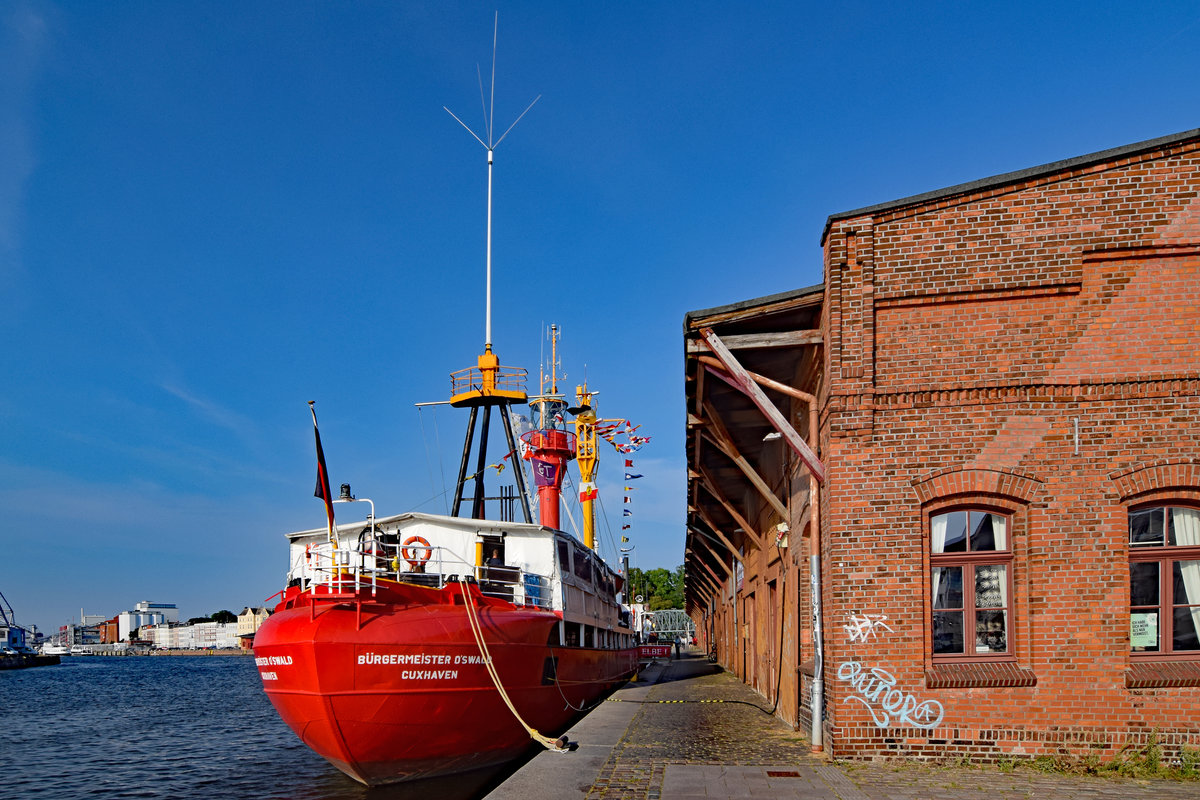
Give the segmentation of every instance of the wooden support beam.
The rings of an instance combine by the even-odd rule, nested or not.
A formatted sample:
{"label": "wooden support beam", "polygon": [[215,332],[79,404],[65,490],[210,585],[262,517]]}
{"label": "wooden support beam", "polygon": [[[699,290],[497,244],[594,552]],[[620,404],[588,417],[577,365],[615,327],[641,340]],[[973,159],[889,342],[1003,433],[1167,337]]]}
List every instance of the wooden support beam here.
{"label": "wooden support beam", "polygon": [[[719,584],[712,578],[701,572],[697,572],[694,574],[694,578],[709,585],[709,587],[715,590]],[[699,563],[704,566],[703,560]]]}
{"label": "wooden support beam", "polygon": [[689,412],[689,420],[694,417],[701,423],[692,430],[692,464],[700,464],[701,432],[704,424],[703,420],[698,417],[705,402],[704,394],[705,378],[706,369],[698,368],[696,378],[696,391],[694,399],[695,407],[695,416]]}
{"label": "wooden support beam", "polygon": [[[718,594],[706,585],[708,584],[699,583],[691,587],[693,595],[697,595],[700,602],[695,605],[702,608],[708,604],[709,600]],[[688,593],[685,586],[685,597]]]}
{"label": "wooden support beam", "polygon": [[710,591],[716,591],[716,586],[711,578],[702,572],[689,566],[690,562],[684,561],[685,572],[690,572],[685,579],[697,586],[706,588]]}
{"label": "wooden support beam", "polygon": [[[697,542],[709,552],[720,566],[727,577],[731,573],[731,568],[726,564],[721,556],[705,537],[693,531],[693,536],[692,541]],[[723,581],[723,577],[718,579]]]}
{"label": "wooden support beam", "polygon": [[747,534],[755,539],[756,546],[761,546],[761,538],[751,525],[723,495],[717,487],[717,482],[709,472],[702,468],[701,473],[703,479],[700,484],[704,489],[722,505],[734,520]]}
{"label": "wooden support beam", "polygon": [[698,561],[703,568],[711,575],[716,584],[719,585],[722,580],[701,555],[697,549],[692,548],[691,554],[694,560]]}
{"label": "wooden support beam", "polygon": [[778,498],[766,482],[740,453],[717,418],[715,410],[705,404],[705,418],[710,423],[704,431],[703,435],[732,461],[766,500],[778,513],[781,518],[785,520],[789,517],[786,505]]}
{"label": "wooden support beam", "polygon": [[[700,517],[710,528],[719,541],[723,544],[731,555],[737,560],[744,563],[741,555],[724,534],[719,530],[714,527],[705,519],[706,515],[697,507],[689,506],[689,512],[693,513]],[[694,525],[691,525],[695,534],[702,537],[708,537],[708,534]]]}
{"label": "wooden support beam", "polygon": [[738,386],[763,413],[802,460],[819,482],[825,482],[825,467],[817,456],[760,388],[711,328],[706,328],[701,331],[704,340],[724,366]]}
{"label": "wooden support beam", "polygon": [[[823,340],[820,330],[805,329],[799,330],[761,333],[723,336],[722,340],[730,350],[804,346],[808,345],[821,344]],[[699,341],[688,339],[686,343],[686,352],[689,354],[709,352],[707,346]]]}
{"label": "wooden support beam", "polygon": [[824,465],[817,456],[786,419],[770,400],[742,365],[709,326],[700,332],[704,339],[738,386],[780,433],[808,468],[818,481],[824,483]]}
{"label": "wooden support beam", "polygon": [[[700,507],[696,507],[696,513],[701,519],[717,537],[727,548],[732,555],[740,562],[744,563],[744,559],[738,551],[721,531],[709,515]],[[750,543],[754,545],[755,549],[758,549],[757,541],[750,537],[749,538]]]}

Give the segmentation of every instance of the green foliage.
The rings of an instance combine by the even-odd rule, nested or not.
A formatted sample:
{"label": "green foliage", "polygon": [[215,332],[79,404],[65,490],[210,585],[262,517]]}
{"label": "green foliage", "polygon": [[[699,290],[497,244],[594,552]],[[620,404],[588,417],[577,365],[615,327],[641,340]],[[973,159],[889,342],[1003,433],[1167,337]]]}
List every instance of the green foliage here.
{"label": "green foliage", "polygon": [[1200,747],[1192,747],[1184,745],[1181,750],[1179,770],[1181,778],[1192,780],[1200,779]]}
{"label": "green foliage", "polygon": [[1104,749],[1103,745],[1093,745],[1094,751],[1083,758],[1064,755],[1051,755],[1039,756],[1023,762],[1002,759],[999,763],[1001,771],[1010,772],[1013,766],[1022,766],[1045,773],[1115,776],[1134,779],[1168,779],[1193,781],[1200,780],[1200,748],[1183,745],[1178,762],[1174,763],[1164,761],[1163,749],[1157,738],[1157,733],[1153,733],[1147,743],[1141,746],[1127,745],[1119,749],[1111,759],[1102,762],[1100,751]]}
{"label": "green foliage", "polygon": [[650,611],[669,609],[682,609],[684,605],[684,568],[680,566],[672,571],[662,568],[658,568],[646,571],[631,567],[629,578],[631,585],[630,597],[642,596]]}

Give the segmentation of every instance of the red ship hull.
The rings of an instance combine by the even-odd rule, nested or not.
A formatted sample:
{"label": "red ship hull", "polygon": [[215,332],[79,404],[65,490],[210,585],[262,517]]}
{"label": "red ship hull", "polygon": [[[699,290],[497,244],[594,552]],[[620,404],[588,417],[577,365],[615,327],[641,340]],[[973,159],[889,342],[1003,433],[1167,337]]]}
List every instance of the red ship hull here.
{"label": "red ship hull", "polygon": [[[520,755],[532,742],[493,684],[472,631],[459,583],[441,589],[391,582],[353,594],[327,595],[292,589],[256,634],[254,650],[265,691],[282,718],[307,745],[345,773],[369,786],[450,774],[499,764]],[[525,722],[545,735],[555,734],[598,697],[628,678],[636,670],[636,650],[549,646],[561,618],[554,612],[480,596],[474,584],[467,587],[500,682]]]}

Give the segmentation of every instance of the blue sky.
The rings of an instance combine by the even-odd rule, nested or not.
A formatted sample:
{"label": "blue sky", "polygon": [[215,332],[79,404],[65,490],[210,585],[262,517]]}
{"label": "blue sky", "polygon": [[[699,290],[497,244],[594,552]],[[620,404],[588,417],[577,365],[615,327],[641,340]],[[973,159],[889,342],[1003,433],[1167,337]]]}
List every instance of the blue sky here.
{"label": "blue sky", "polygon": [[[307,400],[316,400],[331,478],[374,500],[380,516],[411,509],[443,511],[466,420],[448,407],[418,413],[413,404],[447,398],[449,371],[472,365],[483,344],[486,153],[441,107],[483,129],[477,65],[489,80],[494,11],[500,14],[494,123],[501,132],[540,93],[541,100],[495,152],[493,342],[503,362],[537,372],[547,323],[560,324],[567,387],[587,376],[603,416],[628,417],[654,438],[636,457],[634,565],[674,567],[682,561],[685,483],[682,320],[684,313],[821,282],[820,230],[829,214],[1200,126],[1200,8],[1193,3],[660,3],[290,2],[61,3],[13,1],[0,8],[0,587],[23,621],[50,630],[85,611],[112,615],[143,599],[178,603],[184,617],[258,604],[283,585],[286,531],[322,525]],[[604,453],[600,487],[610,513],[621,507],[621,461]]]}

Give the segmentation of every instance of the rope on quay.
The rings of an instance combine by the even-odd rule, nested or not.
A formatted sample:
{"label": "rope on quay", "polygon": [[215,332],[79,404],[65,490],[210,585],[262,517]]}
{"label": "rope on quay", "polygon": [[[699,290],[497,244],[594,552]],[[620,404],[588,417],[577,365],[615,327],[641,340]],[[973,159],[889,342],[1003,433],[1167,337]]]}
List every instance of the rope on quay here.
{"label": "rope on quay", "polygon": [[535,741],[552,751],[565,753],[569,751],[566,736],[555,739],[546,736],[527,724],[516,709],[503,686],[494,665],[482,633],[481,625],[476,615],[476,610],[469,596],[466,580],[460,582],[464,605],[471,628],[489,674],[501,697],[516,719]]}

